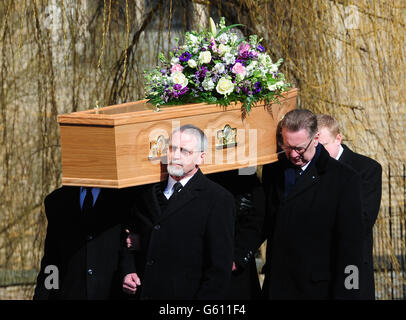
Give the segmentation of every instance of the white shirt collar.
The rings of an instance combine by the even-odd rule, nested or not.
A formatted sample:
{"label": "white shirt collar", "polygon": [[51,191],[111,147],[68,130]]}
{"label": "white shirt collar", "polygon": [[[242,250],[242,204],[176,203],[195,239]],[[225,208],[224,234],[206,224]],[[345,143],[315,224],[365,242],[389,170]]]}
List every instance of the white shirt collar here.
{"label": "white shirt collar", "polygon": [[[169,175],[168,182],[168,183],[164,191],[165,192],[163,192],[168,200],[173,193],[173,187],[174,185],[177,181],[170,176]],[[184,187],[187,183],[194,175],[183,178],[179,181],[182,185]]]}
{"label": "white shirt collar", "polygon": [[302,167],[301,168],[302,172],[303,170],[304,172],[309,165],[311,161],[308,161],[310,162],[306,162],[308,163]]}
{"label": "white shirt collar", "polygon": [[344,150],[342,146],[343,145],[340,145],[340,149],[338,154],[336,158],[334,159],[338,160],[339,160],[339,159],[341,156]]}

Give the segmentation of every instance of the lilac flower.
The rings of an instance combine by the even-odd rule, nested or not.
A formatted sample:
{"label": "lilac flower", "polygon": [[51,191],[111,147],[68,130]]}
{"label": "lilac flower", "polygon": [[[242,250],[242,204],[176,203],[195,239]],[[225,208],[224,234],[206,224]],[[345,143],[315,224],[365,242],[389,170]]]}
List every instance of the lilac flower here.
{"label": "lilac flower", "polygon": [[265,49],[262,45],[258,45],[257,47],[258,51],[262,52],[261,53],[265,51]]}
{"label": "lilac flower", "polygon": [[245,51],[241,53],[240,52],[239,59],[248,59],[249,57],[249,52],[247,51]]}
{"label": "lilac flower", "polygon": [[249,51],[250,47],[249,44],[242,42],[239,46],[238,48],[239,52],[240,55],[244,53]]}
{"label": "lilac flower", "polygon": [[182,62],[186,62],[191,58],[191,54],[188,52],[184,52],[179,58],[180,61]]}
{"label": "lilac flower", "polygon": [[248,54],[249,59],[252,59],[257,57],[258,55],[258,53],[254,51],[250,51]]}
{"label": "lilac flower", "polygon": [[167,74],[167,70],[165,69],[161,69],[160,71],[162,75],[166,75]]}

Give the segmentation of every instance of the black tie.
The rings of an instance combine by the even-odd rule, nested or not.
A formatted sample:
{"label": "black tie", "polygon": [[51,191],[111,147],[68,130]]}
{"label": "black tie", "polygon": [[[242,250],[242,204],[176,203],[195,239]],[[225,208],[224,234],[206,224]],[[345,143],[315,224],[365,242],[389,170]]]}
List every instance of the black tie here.
{"label": "black tie", "polygon": [[173,193],[171,197],[171,198],[175,196],[176,196],[176,195],[183,187],[183,186],[180,182],[176,182],[173,187],[174,192]]}
{"label": "black tie", "polygon": [[86,214],[87,212],[87,214],[92,210],[93,206],[93,201],[92,188],[90,187],[86,187],[86,195],[83,204],[82,208],[82,212]]}

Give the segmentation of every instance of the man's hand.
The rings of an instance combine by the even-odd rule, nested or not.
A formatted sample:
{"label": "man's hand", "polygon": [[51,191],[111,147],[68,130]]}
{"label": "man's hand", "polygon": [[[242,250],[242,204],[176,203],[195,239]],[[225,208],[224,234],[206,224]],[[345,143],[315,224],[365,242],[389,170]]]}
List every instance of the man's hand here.
{"label": "man's hand", "polygon": [[254,207],[253,198],[252,194],[247,192],[247,193],[242,194],[238,195],[235,196],[235,201],[237,212],[237,216],[243,216],[250,213],[250,212]]}
{"label": "man's hand", "polygon": [[127,246],[127,248],[139,251],[140,249],[140,241],[139,234],[135,233],[131,233],[127,228],[125,231],[127,234],[126,242]]}
{"label": "man's hand", "polygon": [[137,289],[141,284],[141,283],[140,279],[136,273],[130,273],[132,274],[128,274],[124,277],[123,284],[123,291],[129,294],[135,294],[137,290]]}

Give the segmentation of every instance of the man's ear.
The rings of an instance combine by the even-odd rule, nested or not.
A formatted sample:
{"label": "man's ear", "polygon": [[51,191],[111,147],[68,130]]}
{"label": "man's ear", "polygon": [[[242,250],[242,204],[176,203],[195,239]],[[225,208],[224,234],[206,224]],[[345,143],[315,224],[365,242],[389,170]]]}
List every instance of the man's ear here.
{"label": "man's ear", "polygon": [[338,133],[336,137],[336,140],[337,144],[341,144],[342,140],[342,137],[340,133]]}
{"label": "man's ear", "polygon": [[202,152],[199,156],[198,158],[198,162],[195,164],[199,165],[204,163],[206,156],[207,155],[206,152]]}
{"label": "man's ear", "polygon": [[314,137],[314,145],[317,146],[319,142],[319,138],[320,134],[318,131]]}

